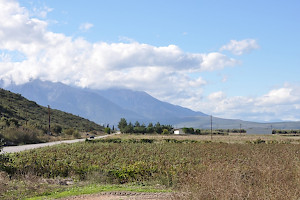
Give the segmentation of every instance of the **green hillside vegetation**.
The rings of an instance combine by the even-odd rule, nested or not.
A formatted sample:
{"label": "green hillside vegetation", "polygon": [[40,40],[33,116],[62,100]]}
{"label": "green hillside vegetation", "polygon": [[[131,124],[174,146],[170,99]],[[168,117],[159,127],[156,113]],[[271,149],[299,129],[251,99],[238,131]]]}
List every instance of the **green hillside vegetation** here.
{"label": "green hillside vegetation", "polygon": [[[44,142],[52,140],[48,135],[48,123],[49,119],[48,114],[48,108],[41,106],[34,102],[30,101],[18,94],[13,93],[4,89],[0,89],[0,137],[8,144],[23,144]],[[51,116],[51,136],[67,137],[70,138],[70,136],[80,138],[80,132],[98,131],[102,131],[103,127],[95,123],[81,117],[77,116],[57,110],[53,109],[50,110]]]}

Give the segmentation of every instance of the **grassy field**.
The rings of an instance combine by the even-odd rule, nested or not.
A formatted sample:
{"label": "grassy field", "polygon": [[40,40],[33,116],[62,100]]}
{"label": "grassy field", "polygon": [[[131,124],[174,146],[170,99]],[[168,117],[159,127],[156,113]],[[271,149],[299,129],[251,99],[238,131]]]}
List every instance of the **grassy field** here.
{"label": "grassy field", "polygon": [[[93,184],[105,186],[106,185],[123,186],[133,185],[169,191],[174,191],[174,199],[300,199],[300,138],[274,135],[266,136],[259,135],[243,136],[236,135],[226,136],[213,136],[212,142],[210,136],[193,136],[129,135],[118,135],[106,139],[74,144],[66,144],[13,154],[9,155],[9,159],[2,166],[0,186],[0,198],[9,199],[17,199],[21,196],[28,197],[53,195],[53,192],[60,193],[80,187]],[[72,184],[61,184],[65,180],[71,180]]]}
{"label": "grassy field", "polygon": [[160,135],[156,134],[150,135],[137,135],[129,134],[117,135],[110,137],[112,138],[133,139],[131,138],[138,139],[147,139],[162,140],[166,139],[185,140],[193,140],[203,142],[207,141],[208,142],[220,143],[221,142],[225,143],[238,144],[242,144],[254,142],[259,140],[263,140],[267,143],[277,143],[296,144],[300,144],[300,135],[298,136],[282,135],[249,135],[244,134],[240,135],[239,133],[230,133],[230,135],[213,135],[212,137],[209,135]]}

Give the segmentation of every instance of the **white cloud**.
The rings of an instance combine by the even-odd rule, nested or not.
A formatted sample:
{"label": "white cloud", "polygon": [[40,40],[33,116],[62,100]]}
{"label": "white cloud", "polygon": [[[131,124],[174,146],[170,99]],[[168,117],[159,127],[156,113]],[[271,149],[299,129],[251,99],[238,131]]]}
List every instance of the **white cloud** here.
{"label": "white cloud", "polygon": [[30,13],[32,17],[33,16],[34,16],[42,18],[46,18],[48,13],[54,10],[52,9],[54,8],[50,8],[46,6],[42,6],[44,7],[34,7]]}
{"label": "white cloud", "polygon": [[212,52],[214,53],[211,53],[203,55],[203,61],[201,65],[203,67],[203,71],[204,70],[210,71],[218,69],[222,69],[226,66],[234,66],[240,64],[240,62],[232,58],[228,58],[228,57],[222,54],[217,52]]}
{"label": "white cloud", "polygon": [[87,31],[93,27],[94,25],[90,23],[84,23],[80,25],[79,29],[82,31]]}
{"label": "white cloud", "polygon": [[279,105],[283,105],[287,104],[289,105],[300,100],[300,96],[298,95],[294,95],[293,92],[295,92],[295,89],[290,87],[283,87],[285,88],[281,88],[272,90],[267,94],[260,98],[258,102],[257,103],[258,106],[266,106],[274,104]]}
{"label": "white cloud", "polygon": [[[190,73],[208,71],[219,70],[229,66],[234,66],[240,62],[215,51],[207,54],[199,53],[189,53],[183,52],[177,45],[159,46],[154,46],[147,44],[142,44],[132,40],[126,42],[128,43],[109,43],[101,42],[91,43],[81,38],[75,38],[69,37],[63,34],[54,33],[47,30],[48,22],[32,17],[27,10],[14,1],[6,1],[2,0],[0,3],[0,50],[4,50],[6,53],[1,55],[0,66],[0,78],[8,82],[14,81],[17,84],[21,84],[33,79],[39,78],[43,80],[58,81],[77,86],[95,88],[124,87],[146,91],[163,100],[178,99],[178,102],[183,101],[187,98],[192,100],[202,94],[202,88],[207,82],[199,76],[189,76]],[[25,58],[16,62],[9,52],[17,52]],[[87,30],[93,26],[90,22],[81,25],[81,30]]]}
{"label": "white cloud", "polygon": [[218,101],[223,100],[226,96],[226,94],[224,92],[220,91],[216,92],[215,92],[207,96],[207,99],[211,101]]}
{"label": "white cloud", "polygon": [[229,44],[225,45],[220,48],[220,51],[224,51],[224,50],[232,52],[235,55],[241,55],[247,53],[249,53],[254,50],[259,48],[259,46],[256,40],[254,39],[247,39],[239,41],[235,40],[231,40]]}
{"label": "white cloud", "polygon": [[292,120],[296,120],[300,121],[300,86],[287,84],[282,87],[274,89],[270,91],[266,94],[259,97],[247,97],[237,96],[229,97],[222,91],[218,91],[210,94],[201,101],[197,101],[197,98],[194,98],[194,102],[189,101],[191,100],[182,101],[181,104],[187,107],[190,107],[190,105],[196,105],[197,109],[205,113],[212,114],[219,117],[230,118],[237,118],[246,120],[253,121]]}

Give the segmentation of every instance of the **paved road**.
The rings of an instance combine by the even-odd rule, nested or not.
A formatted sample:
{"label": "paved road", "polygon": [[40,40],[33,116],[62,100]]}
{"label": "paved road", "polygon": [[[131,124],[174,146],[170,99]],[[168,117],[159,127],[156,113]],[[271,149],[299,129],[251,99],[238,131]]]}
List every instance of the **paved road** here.
{"label": "paved road", "polygon": [[[74,139],[76,140],[72,140],[58,141],[46,143],[32,144],[18,146],[14,146],[4,147],[0,153],[0,154],[5,153],[13,153],[28,150],[38,148],[55,145],[57,144],[68,143],[73,143],[85,141],[85,139]],[[97,139],[104,138],[110,136],[115,134],[113,134],[109,134],[111,135],[107,135],[95,137],[95,139]],[[118,133],[114,133],[117,134],[119,134],[119,131]]]}

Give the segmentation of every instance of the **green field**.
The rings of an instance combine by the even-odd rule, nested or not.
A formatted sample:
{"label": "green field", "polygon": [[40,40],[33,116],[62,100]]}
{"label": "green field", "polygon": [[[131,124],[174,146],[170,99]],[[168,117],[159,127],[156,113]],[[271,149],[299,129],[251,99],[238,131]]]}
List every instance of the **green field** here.
{"label": "green field", "polygon": [[[0,193],[4,199],[17,199],[21,196],[31,197],[40,195],[44,196],[70,189],[70,187],[83,187],[90,184],[123,186],[132,185],[160,189],[174,192],[174,199],[300,199],[300,140],[296,137],[272,136],[214,136],[211,142],[210,136],[199,136],[121,135],[105,139],[73,144],[65,144],[18,153],[9,155],[9,159],[2,165]],[[61,186],[58,182],[70,178],[74,183],[70,185]],[[184,198],[181,194],[185,194]]]}

